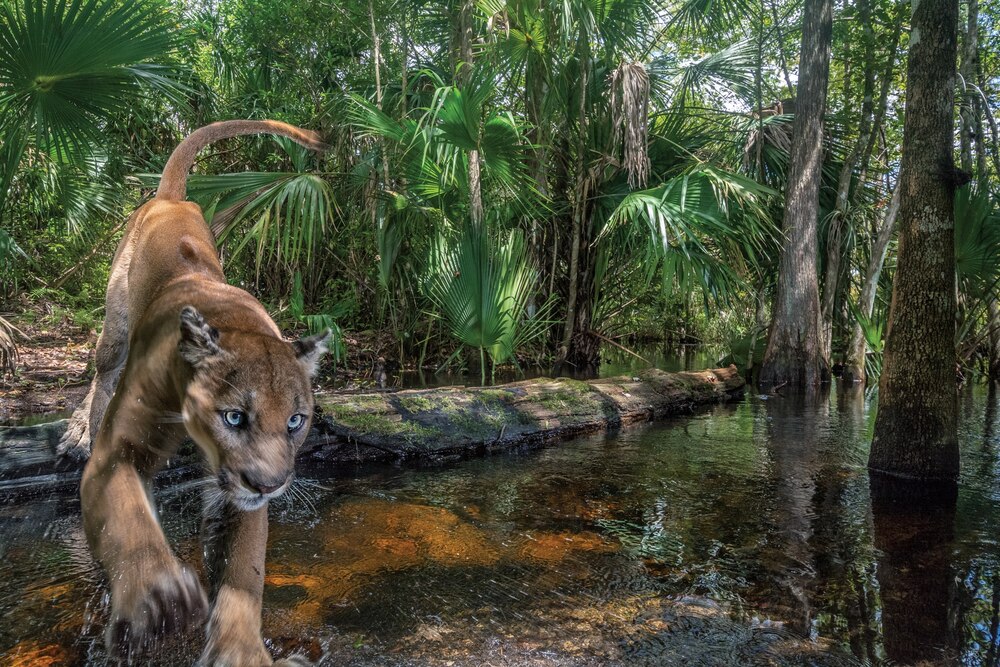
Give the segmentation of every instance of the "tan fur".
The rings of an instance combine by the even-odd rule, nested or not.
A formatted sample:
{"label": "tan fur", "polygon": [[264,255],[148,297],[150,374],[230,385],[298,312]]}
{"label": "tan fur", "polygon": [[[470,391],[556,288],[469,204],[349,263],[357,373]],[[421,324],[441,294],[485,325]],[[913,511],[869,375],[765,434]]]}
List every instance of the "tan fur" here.
{"label": "tan fur", "polygon": [[[106,304],[106,321],[97,347],[97,373],[87,398],[74,415],[60,447],[63,454],[88,458],[81,485],[84,526],[93,552],[108,574],[111,591],[111,613],[106,638],[110,650],[133,660],[158,636],[207,619],[207,643],[199,664],[235,667],[273,664],[259,633],[267,528],[267,501],[281,494],[291,482],[295,453],[307,434],[313,406],[310,377],[318,357],[325,349],[326,335],[287,344],[263,308],[250,294],[226,284],[212,235],[197,205],[184,201],[186,175],[198,150],[215,139],[265,131],[285,135],[313,149],[323,146],[313,133],[273,121],[228,121],[201,128],[180,144],[167,163],[158,196],[132,214],[113,262]],[[151,477],[189,436],[203,453],[217,485],[206,513],[206,554],[213,595],[211,611],[197,576],[178,562],[166,541],[147,493]],[[225,422],[226,411],[242,412],[246,422],[237,429]],[[295,657],[282,664],[308,664]]]}

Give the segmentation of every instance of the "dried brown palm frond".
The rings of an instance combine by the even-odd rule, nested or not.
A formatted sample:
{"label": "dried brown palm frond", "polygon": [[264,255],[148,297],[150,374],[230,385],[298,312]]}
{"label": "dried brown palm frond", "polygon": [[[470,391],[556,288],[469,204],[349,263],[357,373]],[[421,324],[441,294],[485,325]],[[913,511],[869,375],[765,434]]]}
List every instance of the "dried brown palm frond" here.
{"label": "dried brown palm frond", "polygon": [[629,187],[636,188],[644,188],[648,179],[650,168],[650,161],[648,155],[648,116],[650,81],[645,66],[641,63],[623,63],[613,70],[610,76],[612,125],[614,129],[613,142],[615,151],[622,145],[624,155],[622,167],[627,171]]}
{"label": "dried brown palm frond", "polygon": [[781,115],[780,108],[781,102],[776,103],[779,110],[778,114],[773,113],[773,108],[764,109],[761,114],[764,118],[762,123],[756,113],[751,114],[754,124],[747,137],[743,152],[742,166],[745,172],[753,169],[759,173],[763,168],[761,162],[763,150],[768,147],[772,147],[785,154],[790,153],[792,124]]}
{"label": "dried brown palm frond", "polygon": [[15,373],[18,356],[14,338],[15,333],[25,338],[25,335],[4,318],[0,316],[0,379],[4,378],[8,373],[12,375]]}

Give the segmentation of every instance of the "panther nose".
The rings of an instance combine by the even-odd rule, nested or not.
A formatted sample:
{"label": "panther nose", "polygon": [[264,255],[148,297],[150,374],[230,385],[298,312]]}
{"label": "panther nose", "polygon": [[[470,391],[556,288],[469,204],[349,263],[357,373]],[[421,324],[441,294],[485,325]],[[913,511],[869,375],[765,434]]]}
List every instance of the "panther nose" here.
{"label": "panther nose", "polygon": [[276,484],[266,484],[261,481],[248,476],[244,473],[242,476],[244,484],[251,490],[256,492],[262,495],[266,495],[279,489],[284,484],[284,480],[283,480]]}

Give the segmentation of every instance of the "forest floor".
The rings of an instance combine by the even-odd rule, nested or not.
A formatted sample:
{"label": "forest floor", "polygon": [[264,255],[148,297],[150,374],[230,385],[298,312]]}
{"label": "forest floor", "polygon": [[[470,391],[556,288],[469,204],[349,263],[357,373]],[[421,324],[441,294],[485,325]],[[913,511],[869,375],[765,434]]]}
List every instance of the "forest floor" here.
{"label": "forest floor", "polygon": [[[84,399],[93,373],[93,362],[97,333],[86,327],[81,327],[44,304],[33,304],[30,309],[19,313],[2,313],[25,336],[17,340],[18,359],[14,375],[0,375],[0,426],[24,423],[34,417],[71,411]],[[362,331],[345,333],[344,342],[347,357],[336,365],[328,354],[321,368],[316,383],[323,389],[344,389],[353,390],[379,388],[380,368],[385,374],[381,377],[387,385],[399,384],[400,371],[416,372],[415,363],[398,363],[400,352],[392,335],[387,332]]]}
{"label": "forest floor", "polygon": [[9,375],[0,378],[0,425],[22,421],[34,415],[57,413],[70,410],[82,401],[87,391],[91,375],[92,351],[96,342],[96,334],[82,329],[67,322],[55,322],[47,318],[30,321],[15,316],[10,320],[26,337],[17,341],[17,369],[13,377]]}

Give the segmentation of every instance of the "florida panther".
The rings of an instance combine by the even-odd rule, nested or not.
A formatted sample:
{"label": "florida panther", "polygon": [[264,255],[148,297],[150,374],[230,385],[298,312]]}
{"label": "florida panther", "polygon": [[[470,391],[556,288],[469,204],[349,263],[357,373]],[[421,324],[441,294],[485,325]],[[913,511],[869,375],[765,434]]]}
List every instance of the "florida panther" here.
{"label": "florida panther", "polygon": [[[295,454],[308,432],[313,406],[311,379],[330,332],[288,343],[255,297],[226,283],[212,234],[197,204],[185,201],[187,175],[199,150],[214,141],[239,135],[266,133],[284,135],[315,151],[325,147],[314,133],[276,121],[225,121],[202,127],[179,144],[167,162],[155,197],[133,213],[114,258],[107,293],[105,323],[95,351],[97,372],[85,402],[75,412],[60,447],[63,454],[88,458],[81,485],[84,527],[90,546],[107,573],[111,591],[111,613],[105,637],[110,652],[131,660],[158,635],[182,629],[207,618],[207,641],[198,664],[236,666],[272,665],[261,636],[261,599],[264,575],[268,501],[282,494],[291,482]],[[162,532],[148,491],[151,477],[189,436],[198,445],[217,483],[220,502],[212,504],[204,519],[206,569],[210,580],[211,607],[196,575],[176,560]],[[295,656],[273,664],[296,665],[309,664]]]}

